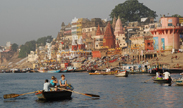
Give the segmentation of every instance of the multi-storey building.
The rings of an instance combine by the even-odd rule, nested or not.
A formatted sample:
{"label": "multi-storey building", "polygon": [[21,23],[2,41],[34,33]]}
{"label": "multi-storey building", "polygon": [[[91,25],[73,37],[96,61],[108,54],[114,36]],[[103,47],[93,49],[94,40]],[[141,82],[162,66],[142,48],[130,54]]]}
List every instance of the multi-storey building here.
{"label": "multi-storey building", "polygon": [[183,27],[181,25],[180,27],[179,18],[177,17],[167,17],[163,16],[162,18],[161,16],[161,21],[159,27],[150,30],[153,35],[154,45],[154,50],[173,50],[174,52],[174,49],[177,50],[180,48],[180,38],[179,36],[182,31],[183,31]]}

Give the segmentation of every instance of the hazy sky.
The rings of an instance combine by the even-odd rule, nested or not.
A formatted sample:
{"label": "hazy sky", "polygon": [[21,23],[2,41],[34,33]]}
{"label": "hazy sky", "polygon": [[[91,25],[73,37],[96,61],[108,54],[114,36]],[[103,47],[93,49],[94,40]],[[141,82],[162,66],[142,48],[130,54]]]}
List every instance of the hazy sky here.
{"label": "hazy sky", "polygon": [[[111,12],[115,7],[117,5],[126,1],[127,0],[0,0],[0,45],[4,46],[8,40],[12,43],[16,43],[20,45],[25,43],[26,41],[35,40],[36,40],[41,37],[51,35],[55,38],[56,38],[57,34],[61,28],[61,23],[64,22],[67,24],[71,22],[71,21],[74,17],[81,18],[102,18],[102,19],[106,18],[110,19],[109,15]],[[140,3],[142,3],[151,9],[155,11],[156,11],[157,15],[163,14],[167,15],[169,12],[169,15],[178,14],[183,15],[182,10],[183,10],[182,5],[183,7],[183,0],[139,0]],[[158,18],[156,20],[160,18],[158,16]]]}

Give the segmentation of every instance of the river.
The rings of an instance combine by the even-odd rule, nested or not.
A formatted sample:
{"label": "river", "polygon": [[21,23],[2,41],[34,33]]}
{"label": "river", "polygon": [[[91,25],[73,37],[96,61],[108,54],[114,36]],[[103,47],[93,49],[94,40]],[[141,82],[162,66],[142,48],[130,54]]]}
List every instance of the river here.
{"label": "river", "polygon": [[[88,93],[100,95],[100,98],[93,98],[74,93],[72,94],[72,98],[67,100],[53,101],[39,101],[35,95],[36,94],[30,94],[9,99],[3,99],[3,95],[6,94],[15,93],[20,94],[43,89],[43,85],[45,78],[50,80],[53,75],[59,79],[62,73],[49,74],[50,73],[0,73],[0,86],[1,84],[0,91],[0,108],[57,108],[61,107],[72,108],[127,108],[154,108],[158,107],[179,108],[183,107],[183,86],[177,86],[174,84],[171,86],[154,83],[151,80],[146,83],[143,82],[147,80],[152,77],[145,74],[139,74],[129,75],[129,77],[116,77],[112,75],[90,75],[87,73],[65,73],[66,78],[68,83],[71,83],[74,87],[74,91],[82,93]],[[173,74],[172,77],[177,78],[181,76],[178,74]]]}

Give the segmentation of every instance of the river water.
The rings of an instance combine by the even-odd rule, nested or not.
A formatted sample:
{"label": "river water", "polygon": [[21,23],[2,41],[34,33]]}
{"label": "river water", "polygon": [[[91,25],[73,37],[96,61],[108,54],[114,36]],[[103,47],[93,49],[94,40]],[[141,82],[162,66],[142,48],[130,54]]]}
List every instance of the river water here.
{"label": "river water", "polygon": [[[47,73],[1,73],[0,76],[0,108],[57,108],[61,107],[72,108],[127,108],[154,108],[158,107],[179,108],[183,107],[183,86],[177,86],[174,84],[171,86],[154,83],[151,80],[146,83],[143,82],[147,80],[152,77],[145,74],[141,74],[130,75],[127,78],[123,77],[116,77],[112,75],[90,75],[87,73],[65,73],[66,78],[68,83],[70,83],[74,86],[74,90],[81,93],[90,93],[100,95],[100,98],[93,98],[74,93],[72,94],[72,98],[67,100],[53,101],[39,101],[35,95],[36,94],[30,94],[9,99],[3,99],[3,95],[6,94],[15,93],[20,94],[43,89],[43,85],[45,78],[50,80],[53,75],[59,79],[62,73],[49,74]],[[172,77],[177,78],[181,76],[178,74],[173,74]]]}

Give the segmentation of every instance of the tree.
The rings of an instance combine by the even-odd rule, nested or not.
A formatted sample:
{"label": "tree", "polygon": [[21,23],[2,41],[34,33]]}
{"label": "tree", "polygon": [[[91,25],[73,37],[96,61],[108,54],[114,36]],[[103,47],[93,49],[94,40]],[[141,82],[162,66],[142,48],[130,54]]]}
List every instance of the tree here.
{"label": "tree", "polygon": [[46,37],[42,37],[37,40],[37,42],[38,46],[42,46],[46,45],[46,42],[50,43],[53,39],[53,37],[52,36],[48,36]]}
{"label": "tree", "polygon": [[31,51],[35,51],[36,47],[36,44],[38,44],[38,46],[44,45],[42,46],[46,45],[46,42],[50,42],[49,43],[53,40],[53,37],[52,36],[48,36],[46,37],[42,37],[40,38],[36,41],[34,40],[26,42],[24,45],[21,45],[19,54],[19,58],[23,58],[27,56],[30,52]]}
{"label": "tree", "polygon": [[139,3],[138,0],[127,0],[123,3],[119,4],[116,6],[115,7],[112,11],[110,15],[111,18],[120,16],[120,19],[121,17],[123,22],[130,21],[128,22],[136,21],[140,21],[141,18],[148,17],[153,17],[153,18],[157,17],[157,15],[155,11],[153,11],[144,5],[142,4],[144,3]]}
{"label": "tree", "polygon": [[17,52],[18,46],[15,42],[13,45],[12,43],[11,49],[12,51]]}
{"label": "tree", "polygon": [[19,54],[19,58],[23,58],[27,56],[30,52],[31,51],[35,51],[36,47],[36,41],[34,40],[26,42],[24,45],[21,45]]}
{"label": "tree", "polygon": [[174,17],[180,17],[178,18],[182,17],[182,16],[178,14],[175,14],[171,16]]}

